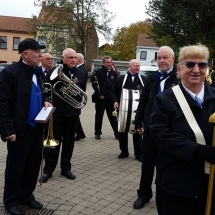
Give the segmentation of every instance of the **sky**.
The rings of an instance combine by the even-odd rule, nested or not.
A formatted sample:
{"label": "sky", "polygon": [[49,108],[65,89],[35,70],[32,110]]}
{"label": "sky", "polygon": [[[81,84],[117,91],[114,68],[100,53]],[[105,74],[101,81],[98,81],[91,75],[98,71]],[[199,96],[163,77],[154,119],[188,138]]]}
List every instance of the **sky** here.
{"label": "sky", "polygon": [[[120,28],[126,26],[126,27],[133,23],[140,21],[144,21],[148,17],[146,13],[145,5],[148,5],[149,0],[108,0],[109,3],[106,8],[110,11],[115,14],[115,18],[114,19],[111,23],[111,27],[115,30],[119,27]],[[40,7],[38,7],[34,6],[34,0],[1,0],[1,6],[0,15],[10,16],[25,17],[29,18],[33,15],[34,15],[38,16],[40,11]],[[100,40],[99,45],[103,45],[107,42],[111,42],[112,41],[107,41],[100,35],[99,34],[99,38]]]}

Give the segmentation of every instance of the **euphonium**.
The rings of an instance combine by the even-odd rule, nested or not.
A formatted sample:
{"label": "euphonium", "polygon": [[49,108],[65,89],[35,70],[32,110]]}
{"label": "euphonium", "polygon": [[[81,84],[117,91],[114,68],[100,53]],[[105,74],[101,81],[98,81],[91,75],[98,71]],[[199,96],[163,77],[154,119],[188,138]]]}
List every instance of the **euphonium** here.
{"label": "euphonium", "polygon": [[72,79],[72,74],[70,79],[62,72],[63,66],[61,63],[52,73],[50,77],[50,80],[55,80],[53,79],[58,78],[62,81],[57,81],[53,86],[53,92],[59,97],[73,107],[73,108],[77,109],[81,109],[82,108],[86,105],[87,101],[87,96],[83,90],[79,88],[76,84],[78,81],[78,79],[76,78]]}

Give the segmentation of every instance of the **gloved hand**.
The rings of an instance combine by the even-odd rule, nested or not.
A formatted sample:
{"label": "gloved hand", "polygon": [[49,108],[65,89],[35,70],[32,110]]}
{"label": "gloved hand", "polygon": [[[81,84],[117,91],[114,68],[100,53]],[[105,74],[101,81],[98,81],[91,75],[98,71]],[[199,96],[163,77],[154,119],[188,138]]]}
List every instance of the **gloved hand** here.
{"label": "gloved hand", "polygon": [[215,147],[211,145],[199,145],[196,150],[196,155],[201,159],[210,163],[215,164]]}

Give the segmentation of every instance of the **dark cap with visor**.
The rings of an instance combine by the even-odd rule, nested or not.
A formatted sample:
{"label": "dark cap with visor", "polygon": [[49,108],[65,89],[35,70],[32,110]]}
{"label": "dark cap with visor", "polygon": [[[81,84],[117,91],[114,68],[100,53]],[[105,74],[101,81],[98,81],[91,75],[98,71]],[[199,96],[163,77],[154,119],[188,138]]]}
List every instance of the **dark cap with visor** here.
{"label": "dark cap with visor", "polygon": [[19,43],[18,48],[19,53],[21,53],[26,50],[29,49],[37,50],[38,49],[43,49],[47,47],[44,45],[39,44],[36,40],[32,39],[25,39]]}

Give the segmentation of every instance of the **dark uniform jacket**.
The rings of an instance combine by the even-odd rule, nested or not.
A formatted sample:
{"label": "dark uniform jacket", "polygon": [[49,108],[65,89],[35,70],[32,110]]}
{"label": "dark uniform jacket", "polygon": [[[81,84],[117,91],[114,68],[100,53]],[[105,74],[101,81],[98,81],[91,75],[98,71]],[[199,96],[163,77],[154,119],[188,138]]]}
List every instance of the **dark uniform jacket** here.
{"label": "dark uniform jacket", "polygon": [[[112,68],[107,76],[107,68],[103,66],[102,68],[98,70],[93,73],[91,78],[92,84],[92,86],[95,92],[95,94],[94,94],[96,99],[103,95],[105,99],[111,102],[115,101],[114,100],[114,88],[116,80],[118,76],[118,75]],[[96,80],[98,80],[98,85],[96,81]]]}
{"label": "dark uniform jacket", "polygon": [[[170,193],[183,197],[195,197],[202,194],[203,190],[207,190],[208,175],[204,174],[204,161],[199,158],[196,154],[196,150],[198,146],[196,142],[195,136],[188,123],[173,93],[172,88],[158,95],[155,99],[153,108],[150,119],[149,128],[151,137],[158,147],[157,172],[156,183],[159,187]],[[209,116],[215,111],[215,89],[205,84],[205,92],[203,105],[201,109],[196,102],[184,89],[181,84],[180,86],[184,95],[204,136],[207,146],[212,144],[213,123],[209,123]]]}
{"label": "dark uniform jacket", "polygon": [[[141,82],[137,74],[136,78],[135,76],[133,83],[132,81],[132,77],[130,73],[131,72],[127,72],[128,75],[124,85],[123,88],[127,89],[140,90],[140,95],[144,87]],[[115,98],[114,96],[115,101],[113,102],[118,102],[119,104],[120,100],[121,94],[123,82],[124,82],[125,75],[121,75],[117,78],[114,92]],[[146,79],[146,77],[142,76],[142,75],[140,76],[144,85],[145,85]]]}
{"label": "dark uniform jacket", "polygon": [[[32,84],[32,79],[34,67],[24,64],[21,59],[18,63],[11,64],[1,71],[0,76],[0,129],[2,138],[14,134],[24,136],[27,125],[30,103]],[[45,91],[44,90],[44,76],[41,71],[37,76],[38,82],[40,86],[41,92]],[[48,97],[45,98],[45,94],[43,93],[42,94],[43,100],[49,101]]]}
{"label": "dark uniform jacket", "polygon": [[86,79],[86,83],[87,83],[88,77],[88,72],[86,67],[85,64],[81,64],[81,65],[77,67],[79,69],[83,71],[85,75]]}
{"label": "dark uniform jacket", "polygon": [[[143,127],[143,123],[144,125],[144,129],[147,129],[148,127],[149,119],[153,105],[154,99],[155,97],[158,93],[160,85],[160,78],[156,77],[155,72],[151,73],[153,74],[150,74],[146,81],[144,89],[142,94],[141,95],[140,100],[137,111],[135,117],[135,128],[137,129]],[[165,82],[164,86],[164,90],[168,89],[179,83],[179,81],[177,77],[177,70],[175,65],[169,75],[169,76]]]}
{"label": "dark uniform jacket", "polygon": [[[56,115],[69,116],[73,116],[80,115],[81,112],[82,111],[74,108],[65,101],[58,96],[54,93],[53,94],[53,99],[52,97],[53,104],[56,108],[56,109],[53,114]],[[68,66],[64,64],[63,65],[63,72],[69,79],[71,78],[71,74],[73,74],[72,79],[77,78],[78,80],[79,81],[75,84],[84,91],[86,90],[86,80],[85,75],[83,71],[75,67],[74,67],[70,73]],[[54,80],[50,80],[50,77],[52,73],[56,68],[57,67],[53,67],[48,73],[45,78],[46,82],[50,83],[53,86],[56,82],[61,81],[57,76]],[[60,91],[59,90],[60,86],[68,86],[68,84],[65,85],[62,83],[58,84],[57,84],[55,89],[60,95]]]}

